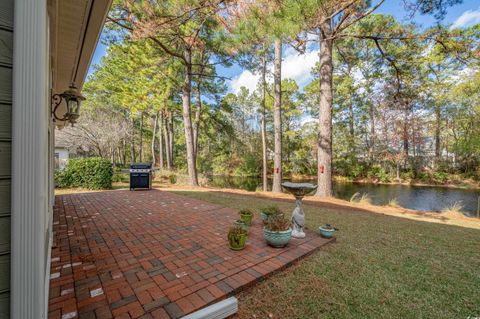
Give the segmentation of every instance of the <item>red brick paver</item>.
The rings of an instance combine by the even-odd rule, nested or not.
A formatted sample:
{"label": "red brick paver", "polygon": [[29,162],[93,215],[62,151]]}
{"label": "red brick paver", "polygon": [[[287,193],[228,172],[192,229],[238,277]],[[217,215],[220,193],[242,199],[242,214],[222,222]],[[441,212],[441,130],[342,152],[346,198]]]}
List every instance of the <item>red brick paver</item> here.
{"label": "red brick paver", "polygon": [[277,249],[267,246],[264,240],[260,221],[255,219],[251,227],[246,248],[238,253],[229,249],[226,234],[231,224],[237,217],[237,213],[231,209],[162,191],[115,191],[57,196],[54,210],[52,259],[51,268],[49,317],[62,319],[73,318],[178,318],[227,297],[298,260],[331,241],[307,231],[307,239],[292,239],[287,248]]}

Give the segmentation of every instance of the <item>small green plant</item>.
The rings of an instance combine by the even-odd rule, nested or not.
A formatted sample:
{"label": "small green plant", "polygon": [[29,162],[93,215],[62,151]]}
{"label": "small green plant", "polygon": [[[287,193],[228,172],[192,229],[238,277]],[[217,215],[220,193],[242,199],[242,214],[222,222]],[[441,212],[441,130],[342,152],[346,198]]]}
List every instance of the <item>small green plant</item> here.
{"label": "small green plant", "polygon": [[324,228],[323,229],[331,231],[334,230],[338,230],[338,229],[330,224],[326,224],[320,227]]}
{"label": "small green plant", "polygon": [[351,197],[349,201],[353,203],[354,201],[355,203],[360,195],[360,193],[359,192],[355,192]]}
{"label": "small green plant", "polygon": [[270,205],[262,208],[259,210],[264,214],[269,216],[273,215],[276,215],[283,214],[283,212],[278,206],[274,205]]}
{"label": "small green plant", "polygon": [[450,206],[445,207],[442,211],[444,213],[463,213],[463,209],[464,207],[461,202],[462,201],[456,201]]}
{"label": "small green plant", "polygon": [[253,211],[249,209],[241,209],[239,212],[240,215],[253,215]]}
{"label": "small green plant", "polygon": [[290,229],[291,225],[291,221],[290,220],[283,217],[278,217],[280,218],[275,218],[267,220],[265,224],[265,229],[274,232],[286,231]]}
{"label": "small green plant", "polygon": [[283,211],[281,209],[274,205],[270,205],[272,206],[268,206],[261,208],[260,212],[261,218],[264,223],[269,220],[272,219],[274,219],[278,217],[283,217],[284,215]]}
{"label": "small green plant", "polygon": [[449,177],[448,173],[444,172],[433,172],[432,175],[432,179],[433,179],[435,183],[443,184],[447,182],[448,182]]}
{"label": "small green plant", "polygon": [[395,198],[390,199],[387,205],[387,206],[394,207],[398,207],[400,206],[398,201],[397,198],[393,197]]}
{"label": "small green plant", "polygon": [[350,202],[354,203],[367,204],[371,203],[371,199],[368,193],[364,193],[360,194],[359,192],[355,192],[350,199]]}
{"label": "small green plant", "polygon": [[172,174],[168,176],[169,182],[172,184],[176,184],[177,180],[177,179],[176,175]]}
{"label": "small green plant", "polygon": [[253,212],[249,209],[241,209],[239,212],[239,214],[241,218],[246,224],[246,225],[250,225],[252,221],[253,217]]}
{"label": "small green plant", "polygon": [[230,247],[233,250],[240,250],[244,248],[245,246],[247,234],[248,233],[246,229],[239,225],[237,225],[230,228],[228,234],[228,239]]}
{"label": "small green plant", "polygon": [[371,202],[371,198],[369,194],[368,193],[364,193],[360,198],[359,203],[366,204],[370,204]]}

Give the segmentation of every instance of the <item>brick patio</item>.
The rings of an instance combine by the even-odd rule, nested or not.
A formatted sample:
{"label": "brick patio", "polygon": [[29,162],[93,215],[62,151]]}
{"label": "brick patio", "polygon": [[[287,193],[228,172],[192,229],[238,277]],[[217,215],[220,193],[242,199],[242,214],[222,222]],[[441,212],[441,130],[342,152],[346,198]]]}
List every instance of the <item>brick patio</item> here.
{"label": "brick patio", "polygon": [[57,196],[54,212],[54,232],[51,268],[49,318],[178,318],[229,296],[303,257],[329,242],[310,232],[304,240],[292,239],[288,247],[283,249],[275,249],[267,246],[262,238],[261,221],[255,220],[251,228],[246,249],[239,252],[230,251],[226,238],[227,229],[237,217],[236,212],[231,209],[157,190],[147,191],[114,191]]}

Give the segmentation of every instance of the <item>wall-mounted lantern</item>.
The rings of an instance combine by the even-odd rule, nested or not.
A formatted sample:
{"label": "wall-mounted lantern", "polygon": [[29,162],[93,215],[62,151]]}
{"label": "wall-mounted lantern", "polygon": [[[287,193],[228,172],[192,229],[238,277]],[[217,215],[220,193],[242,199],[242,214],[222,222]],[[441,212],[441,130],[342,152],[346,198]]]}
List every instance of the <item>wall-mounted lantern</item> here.
{"label": "wall-mounted lantern", "polygon": [[[56,94],[52,96],[54,106],[52,112],[53,118],[54,116],[54,121],[58,120],[59,121],[69,121],[72,125],[75,123],[79,116],[81,101],[86,100],[78,91],[78,90],[73,83],[66,91],[60,94]],[[56,113],[57,109],[60,105],[64,100],[66,104],[66,112],[62,117],[58,117]]]}

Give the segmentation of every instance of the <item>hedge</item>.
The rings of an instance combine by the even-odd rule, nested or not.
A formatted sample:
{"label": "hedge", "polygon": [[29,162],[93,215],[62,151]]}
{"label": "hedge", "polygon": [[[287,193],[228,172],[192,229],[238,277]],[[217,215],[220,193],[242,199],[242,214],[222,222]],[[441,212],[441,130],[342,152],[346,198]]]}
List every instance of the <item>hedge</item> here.
{"label": "hedge", "polygon": [[55,174],[55,179],[56,187],[61,188],[75,188],[100,189],[108,189],[112,188],[113,167],[109,160],[98,157],[93,157],[91,158],[86,158],[70,159],[67,165],[63,171],[57,171]]}

